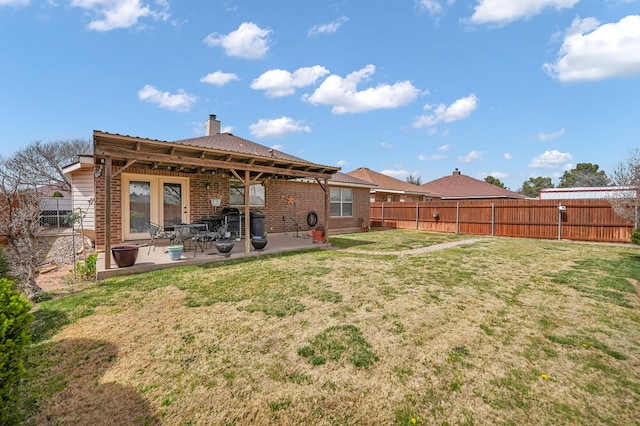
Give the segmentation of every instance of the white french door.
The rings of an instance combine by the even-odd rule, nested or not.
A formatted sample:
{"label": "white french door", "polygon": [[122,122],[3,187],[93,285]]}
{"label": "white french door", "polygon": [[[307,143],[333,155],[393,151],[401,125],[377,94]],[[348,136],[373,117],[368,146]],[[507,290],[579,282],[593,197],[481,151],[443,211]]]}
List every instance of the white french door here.
{"label": "white french door", "polygon": [[122,174],[122,213],[123,239],[129,240],[150,238],[145,225],[149,221],[165,227],[187,222],[189,215],[188,190],[189,178],[184,178],[128,174]]}

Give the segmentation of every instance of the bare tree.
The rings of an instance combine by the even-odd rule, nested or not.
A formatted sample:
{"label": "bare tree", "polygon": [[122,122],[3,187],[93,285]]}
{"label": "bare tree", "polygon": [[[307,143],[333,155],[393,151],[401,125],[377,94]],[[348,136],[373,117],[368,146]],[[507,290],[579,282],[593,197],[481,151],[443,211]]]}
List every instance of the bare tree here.
{"label": "bare tree", "polygon": [[37,238],[40,232],[39,219],[39,201],[40,197],[34,184],[24,183],[31,180],[25,168],[17,164],[15,158],[7,159],[0,158],[0,235],[5,237],[7,241],[7,252],[14,270],[22,278],[18,283],[18,287],[28,298],[33,299],[41,289],[36,282],[36,271],[38,260]]}
{"label": "bare tree", "polygon": [[43,143],[40,141],[35,141],[24,148],[16,152],[13,157],[12,167],[18,169],[25,183],[34,186],[40,186],[51,185],[57,189],[67,191],[71,191],[71,185],[67,178],[63,173],[63,167],[77,160],[79,154],[91,154],[91,145],[88,140],[80,138]]}
{"label": "bare tree", "polygon": [[420,187],[421,184],[421,177],[419,176],[409,175],[406,179],[407,183],[410,183]]}
{"label": "bare tree", "polygon": [[620,162],[614,171],[612,180],[616,186],[624,188],[626,190],[618,192],[616,196],[609,197],[609,201],[612,207],[617,214],[627,220],[634,223],[636,228],[638,228],[640,199],[640,149],[635,149],[630,152],[630,158],[625,162]]}

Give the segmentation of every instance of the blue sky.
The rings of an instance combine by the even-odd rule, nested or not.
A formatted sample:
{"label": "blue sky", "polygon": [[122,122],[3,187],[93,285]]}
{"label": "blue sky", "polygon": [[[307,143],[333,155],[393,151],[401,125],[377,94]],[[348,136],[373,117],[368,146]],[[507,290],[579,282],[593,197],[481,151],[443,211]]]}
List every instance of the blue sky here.
{"label": "blue sky", "polygon": [[45,142],[80,137],[90,139],[95,130],[169,141],[202,135],[208,114],[216,114],[224,130],[316,163],[340,166],[345,173],[362,166],[404,180],[411,174],[425,182],[448,175],[456,168],[475,179],[493,175],[515,191],[531,176],[557,177],[580,162],[595,163],[609,174],[640,144],[640,0],[400,0],[392,2],[355,0],[315,1],[285,0],[262,1],[170,0],[0,0],[0,155],[7,156],[37,139]]}

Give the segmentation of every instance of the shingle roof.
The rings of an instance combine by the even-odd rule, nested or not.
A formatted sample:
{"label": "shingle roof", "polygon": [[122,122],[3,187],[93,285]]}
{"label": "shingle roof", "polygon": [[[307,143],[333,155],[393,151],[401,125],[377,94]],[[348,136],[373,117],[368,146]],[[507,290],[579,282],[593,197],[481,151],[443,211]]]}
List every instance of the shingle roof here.
{"label": "shingle roof", "polygon": [[349,184],[361,186],[372,187],[376,187],[377,185],[368,181],[350,175],[342,172],[336,172],[329,180],[329,182],[338,183]]}
{"label": "shingle roof", "polygon": [[416,185],[376,172],[364,167],[362,167],[345,174],[370,182],[378,186],[376,190],[381,192],[390,191],[411,194],[431,195],[434,193]]}
{"label": "shingle roof", "polygon": [[525,195],[506,189],[485,182],[462,174],[456,169],[452,175],[443,177],[426,183],[420,186],[423,190],[442,194],[442,199],[447,199],[494,198],[509,198],[522,199],[527,198]]}
{"label": "shingle roof", "polygon": [[315,164],[308,161],[288,154],[228,133],[220,133],[202,137],[185,139],[173,141],[175,143],[197,147],[213,149],[230,152],[277,159],[303,163]]}

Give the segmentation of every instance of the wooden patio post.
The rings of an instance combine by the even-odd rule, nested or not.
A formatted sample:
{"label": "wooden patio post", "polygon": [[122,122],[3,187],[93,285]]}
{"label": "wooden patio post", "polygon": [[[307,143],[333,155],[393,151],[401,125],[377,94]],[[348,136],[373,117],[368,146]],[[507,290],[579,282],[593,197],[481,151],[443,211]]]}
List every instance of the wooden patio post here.
{"label": "wooden patio post", "polygon": [[325,230],[325,241],[328,241],[328,238],[330,226],[330,189],[328,185],[328,178],[323,178],[323,188],[325,192],[324,203]]}
{"label": "wooden patio post", "polygon": [[250,186],[250,170],[245,170],[244,180],[245,196],[245,216],[244,220],[245,232],[245,254],[248,254],[250,251],[251,244],[250,223]]}
{"label": "wooden patio post", "polygon": [[104,257],[105,261],[105,270],[110,270],[111,250],[111,194],[112,172],[112,157],[106,157],[105,162],[105,253]]}

